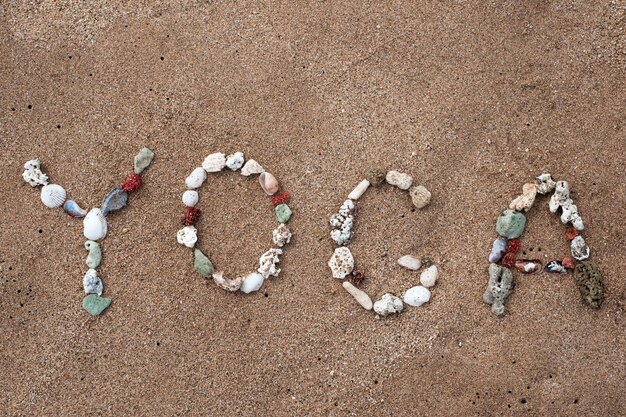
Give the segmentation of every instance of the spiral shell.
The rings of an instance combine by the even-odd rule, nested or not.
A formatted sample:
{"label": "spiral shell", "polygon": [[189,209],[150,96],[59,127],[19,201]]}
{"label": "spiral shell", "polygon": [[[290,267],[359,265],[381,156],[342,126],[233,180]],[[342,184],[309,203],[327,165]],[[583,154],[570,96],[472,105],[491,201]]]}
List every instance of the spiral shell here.
{"label": "spiral shell", "polygon": [[64,188],[59,185],[55,184],[50,184],[42,187],[41,194],[41,201],[46,207],[53,208],[61,207],[65,201],[66,197],[66,192]]}

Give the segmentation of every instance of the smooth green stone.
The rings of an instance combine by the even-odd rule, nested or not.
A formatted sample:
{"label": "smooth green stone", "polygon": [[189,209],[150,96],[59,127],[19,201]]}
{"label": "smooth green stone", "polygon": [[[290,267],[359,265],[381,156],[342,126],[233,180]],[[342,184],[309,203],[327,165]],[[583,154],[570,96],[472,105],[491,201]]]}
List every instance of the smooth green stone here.
{"label": "smooth green stone", "polygon": [[280,223],[284,224],[288,222],[292,214],[292,212],[288,205],[283,203],[275,207],[275,211],[277,218]]}
{"label": "smooth green stone", "polygon": [[507,209],[498,217],[496,225],[496,230],[499,235],[510,239],[514,239],[520,236],[524,231],[526,220],[525,216],[521,213]]}
{"label": "smooth green stone", "polygon": [[144,169],[148,167],[151,163],[154,157],[154,153],[149,148],[143,147],[140,151],[134,158],[134,172],[138,174],[142,173]]}
{"label": "smooth green stone", "polygon": [[109,298],[102,297],[95,294],[89,294],[83,299],[82,306],[87,312],[93,316],[98,316],[110,305],[112,300]]}
{"label": "smooth green stone", "polygon": [[207,256],[198,249],[194,249],[194,265],[196,272],[200,275],[205,278],[210,278],[214,272],[214,268],[211,262]]}
{"label": "smooth green stone", "polygon": [[84,246],[89,252],[88,257],[87,255],[86,263],[89,268],[96,269],[100,265],[102,256],[100,246],[97,242],[89,240],[89,241],[85,242]]}

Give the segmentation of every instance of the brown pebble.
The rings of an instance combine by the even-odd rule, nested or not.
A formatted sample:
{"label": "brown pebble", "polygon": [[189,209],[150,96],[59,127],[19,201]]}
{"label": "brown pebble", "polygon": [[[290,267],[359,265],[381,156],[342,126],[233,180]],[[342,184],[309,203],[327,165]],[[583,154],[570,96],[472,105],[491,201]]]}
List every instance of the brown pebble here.
{"label": "brown pebble", "polygon": [[368,170],[366,177],[372,186],[376,187],[384,183],[385,182],[386,172],[382,170],[375,168],[373,168]]}

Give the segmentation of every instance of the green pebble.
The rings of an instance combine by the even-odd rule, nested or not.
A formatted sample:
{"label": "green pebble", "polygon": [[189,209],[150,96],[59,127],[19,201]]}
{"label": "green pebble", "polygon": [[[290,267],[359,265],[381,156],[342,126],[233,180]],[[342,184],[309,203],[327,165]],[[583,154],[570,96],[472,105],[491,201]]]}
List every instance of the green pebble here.
{"label": "green pebble", "polygon": [[87,255],[86,263],[89,268],[96,269],[100,265],[102,256],[100,245],[97,242],[89,240],[89,241],[85,242],[84,246],[89,252],[88,257]]}
{"label": "green pebble", "polygon": [[144,169],[148,167],[151,163],[154,157],[154,153],[148,148],[144,147],[140,151],[134,158],[134,173],[141,174]]}
{"label": "green pebble", "polygon": [[82,306],[87,312],[93,316],[99,316],[110,305],[112,300],[109,298],[99,296],[96,294],[89,294],[83,299]]}
{"label": "green pebble", "polygon": [[275,207],[275,211],[277,218],[280,223],[284,224],[288,222],[292,214],[291,210],[287,204],[281,204]]}
{"label": "green pebble", "polygon": [[526,220],[525,216],[521,213],[507,209],[498,217],[496,225],[496,230],[499,235],[511,239],[518,238],[524,231]]}
{"label": "green pebble", "polygon": [[194,265],[196,272],[200,275],[205,278],[210,278],[214,271],[213,265],[207,256],[202,252],[198,249],[194,249]]}

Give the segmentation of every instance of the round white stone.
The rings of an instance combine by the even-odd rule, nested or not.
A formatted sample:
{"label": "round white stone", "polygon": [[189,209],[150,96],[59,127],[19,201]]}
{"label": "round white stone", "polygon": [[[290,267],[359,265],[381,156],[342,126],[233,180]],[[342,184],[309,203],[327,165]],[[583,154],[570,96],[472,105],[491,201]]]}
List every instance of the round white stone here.
{"label": "round white stone", "polygon": [[186,207],[194,207],[197,203],[199,199],[199,196],[197,191],[193,190],[188,190],[183,193],[182,200]]}
{"label": "round white stone", "polygon": [[241,291],[247,294],[251,292],[258,291],[262,286],[264,281],[264,277],[259,273],[251,273],[245,277],[243,282],[240,288]]}
{"label": "round white stone", "polygon": [[413,306],[418,307],[430,300],[431,295],[430,291],[426,288],[422,286],[416,286],[407,290],[404,295],[403,300],[406,304]]}
{"label": "round white stone", "polygon": [[438,277],[438,268],[434,265],[432,265],[422,272],[420,276],[420,283],[425,287],[429,288],[434,286]]}

